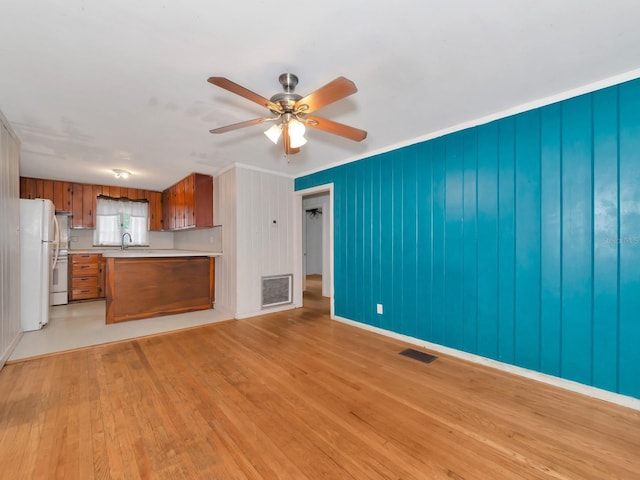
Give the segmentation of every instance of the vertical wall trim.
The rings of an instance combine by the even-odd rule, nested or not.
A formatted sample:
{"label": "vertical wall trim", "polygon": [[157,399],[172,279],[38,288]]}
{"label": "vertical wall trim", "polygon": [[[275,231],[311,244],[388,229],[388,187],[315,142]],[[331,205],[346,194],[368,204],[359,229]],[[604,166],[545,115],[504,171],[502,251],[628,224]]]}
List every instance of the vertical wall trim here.
{"label": "vertical wall trim", "polygon": [[[595,286],[596,281],[595,272],[595,216],[595,168],[595,137],[594,116],[595,114],[593,94],[590,98],[590,108],[591,112],[590,121],[590,166],[591,176],[590,180],[591,200],[591,239],[590,262],[591,270],[590,275],[591,279],[590,286],[591,295],[590,296],[590,321],[589,323],[591,331],[590,336],[590,348],[593,353],[595,350],[594,328]],[[592,355],[590,366],[589,376],[591,385],[594,381],[594,359]]]}
{"label": "vertical wall trim", "polygon": [[[538,305],[540,305],[538,312],[538,353],[539,351],[537,369],[542,372],[542,338],[543,334],[542,293],[542,287],[538,291]],[[543,252],[542,238],[543,238],[542,222],[543,210],[543,177],[542,160],[538,164],[538,176],[540,180],[540,194],[538,200],[538,211],[539,209],[541,219],[540,224],[540,233],[538,239],[538,251]],[[542,159],[543,143],[542,114],[537,115],[538,125],[538,130],[539,134],[538,139],[538,150],[540,153],[540,158]],[[543,255],[541,254],[538,260],[538,275],[542,283],[542,277],[543,270],[542,266],[543,260]]]}
{"label": "vertical wall trim", "polygon": [[[564,341],[563,337],[564,333],[564,318],[562,305],[564,304],[564,263],[562,260],[564,256],[564,229],[561,223],[559,230],[560,244],[560,257],[559,268],[560,272],[559,285],[559,296],[560,300],[559,307],[560,319],[558,341],[558,350],[559,354],[558,363],[558,372],[562,378],[564,370],[563,360],[564,356],[563,349]],[[564,113],[564,104],[561,104],[559,112],[560,116],[559,121],[560,164],[559,175],[559,187],[560,193],[559,198],[559,214],[561,219],[564,218],[564,183],[562,180],[564,176],[564,149],[562,148],[564,135],[563,121]]]}
{"label": "vertical wall trim", "polygon": [[615,378],[616,391],[620,388],[621,379],[620,378],[621,362],[619,344],[620,346],[621,300],[620,292],[621,290],[621,280],[620,276],[621,268],[621,211],[620,207],[621,203],[620,181],[621,181],[620,173],[621,169],[620,156],[621,147],[620,130],[621,121],[620,94],[619,88],[616,91],[616,110],[617,114],[616,119],[617,123],[616,127],[617,135],[616,149],[617,189],[617,211],[616,234],[616,244],[617,266],[616,270],[617,276],[616,280],[617,284],[616,327],[616,343],[618,347],[616,358],[616,380]]}
{"label": "vertical wall trim", "polygon": [[518,225],[517,216],[518,213],[516,204],[517,200],[517,169],[516,165],[517,151],[517,143],[516,124],[515,119],[512,119],[513,125],[513,130],[511,130],[512,137],[512,144],[511,161],[513,162],[512,169],[512,197],[514,202],[513,207],[513,216],[512,225],[513,231],[512,244],[514,263],[512,270],[512,283],[513,281],[512,298],[513,313],[512,322],[512,362],[515,363],[517,356],[516,352],[517,346],[516,326],[517,304],[517,270],[515,263],[517,256],[517,229]]}

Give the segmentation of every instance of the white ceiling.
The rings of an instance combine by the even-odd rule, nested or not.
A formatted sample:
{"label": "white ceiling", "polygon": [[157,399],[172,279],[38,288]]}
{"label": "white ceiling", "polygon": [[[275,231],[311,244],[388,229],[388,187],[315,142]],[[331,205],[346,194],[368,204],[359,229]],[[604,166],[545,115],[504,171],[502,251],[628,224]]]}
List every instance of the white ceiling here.
{"label": "white ceiling", "polygon": [[[133,172],[128,182],[135,187],[162,190],[191,172],[214,173],[235,162],[294,176],[412,142],[431,133],[640,68],[640,0],[395,0],[387,3],[358,0],[289,1],[141,0],[10,0],[0,5],[0,108],[22,140],[21,175],[118,185],[108,172],[115,167]],[[318,131],[308,131],[308,144],[288,160],[261,132],[267,127],[260,125],[220,135],[210,135],[209,129],[262,116],[267,110],[206,82],[209,76],[224,76],[267,98],[281,91],[277,76],[287,71],[299,75],[298,93],[303,96],[341,75],[356,82],[358,93],[319,111],[317,115],[369,131],[362,144]]]}

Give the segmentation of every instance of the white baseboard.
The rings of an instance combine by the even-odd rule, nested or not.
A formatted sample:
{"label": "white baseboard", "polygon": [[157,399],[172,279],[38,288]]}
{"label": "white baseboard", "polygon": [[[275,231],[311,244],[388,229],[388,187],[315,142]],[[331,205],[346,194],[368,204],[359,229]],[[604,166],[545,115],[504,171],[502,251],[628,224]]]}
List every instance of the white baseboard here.
{"label": "white baseboard", "polygon": [[369,325],[333,315],[331,318],[337,321],[421,347],[475,363],[545,383],[577,393],[632,409],[640,411],[640,399],[612,392],[573,381],[564,379],[502,362],[451,348]]}
{"label": "white baseboard", "polygon": [[294,309],[300,307],[292,303],[282,306],[269,308],[269,309],[260,310],[256,312],[244,313],[234,315],[236,319],[243,319],[277,312]]}

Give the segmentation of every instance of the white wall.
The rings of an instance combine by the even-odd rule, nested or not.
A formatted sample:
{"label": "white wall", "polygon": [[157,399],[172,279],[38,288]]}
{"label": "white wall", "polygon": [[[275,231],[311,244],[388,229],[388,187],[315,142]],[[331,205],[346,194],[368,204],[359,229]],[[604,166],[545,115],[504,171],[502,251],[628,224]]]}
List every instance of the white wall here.
{"label": "white wall", "polygon": [[20,323],[20,261],[19,238],[19,155],[20,143],[3,114],[0,111],[0,209],[1,213],[0,218],[0,368],[2,367],[20,338],[22,331]]}
{"label": "white wall", "polygon": [[207,228],[187,230],[183,230],[174,232],[174,248],[178,249],[187,250],[207,251],[218,252],[222,252],[222,226],[220,225],[211,228]]}
{"label": "white wall", "polygon": [[[236,317],[241,318],[266,313],[261,308],[261,288],[262,276],[294,273],[293,223],[293,179],[265,172],[242,167],[236,167],[236,193],[237,215],[236,233],[237,259],[237,302]],[[292,304],[269,310],[273,311],[294,307]],[[226,257],[228,246],[225,236],[224,241],[224,257]],[[223,231],[226,232],[226,224],[223,224]]]}
{"label": "white wall", "polygon": [[[70,234],[70,249],[89,249],[93,247],[93,239],[94,229],[71,229]],[[163,232],[151,231],[149,234],[149,244],[150,248],[159,249],[174,249],[174,232]],[[106,247],[100,247],[103,249]]]}
{"label": "white wall", "polygon": [[220,307],[236,317],[237,310],[237,248],[236,244],[237,234],[237,207],[236,168],[233,168],[214,178],[214,223],[221,226],[221,244],[223,255],[216,258],[216,308]]}

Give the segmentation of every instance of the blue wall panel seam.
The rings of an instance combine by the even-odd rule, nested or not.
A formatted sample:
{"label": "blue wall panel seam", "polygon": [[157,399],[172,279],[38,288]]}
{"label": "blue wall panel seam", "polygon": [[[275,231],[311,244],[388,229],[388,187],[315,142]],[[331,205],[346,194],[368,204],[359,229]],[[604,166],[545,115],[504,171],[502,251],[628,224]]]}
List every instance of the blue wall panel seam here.
{"label": "blue wall panel seam", "polygon": [[591,330],[590,339],[590,384],[594,385],[594,361],[597,361],[594,357],[595,351],[594,330],[595,284],[595,193],[595,183],[594,179],[595,175],[595,131],[594,122],[595,118],[594,100],[594,96],[590,95],[590,122],[591,154],[590,158],[591,180],[590,191],[591,189],[591,253],[590,257],[591,263],[591,283],[590,288],[591,292],[590,317],[590,326]]}
{"label": "blue wall panel seam", "polygon": [[512,316],[511,320],[512,326],[512,348],[513,354],[512,363],[517,364],[517,346],[516,325],[517,305],[516,301],[517,285],[516,263],[517,253],[517,205],[517,169],[516,167],[517,161],[516,157],[517,153],[517,135],[516,133],[517,125],[514,120],[512,133],[513,137],[512,147],[513,177],[512,179],[513,211],[512,229],[513,233],[513,276],[512,301]]}
{"label": "blue wall panel seam", "polygon": [[473,353],[478,353],[478,322],[479,312],[478,283],[479,279],[478,268],[478,242],[479,238],[478,231],[478,149],[478,129],[474,129],[473,133],[474,153],[473,157],[475,177],[474,178],[474,212],[473,233],[474,237],[473,244],[473,254],[474,288],[475,290],[473,304]]}
{"label": "blue wall panel seam", "polygon": [[[540,285],[542,282],[542,260],[543,256],[542,239],[542,230],[543,216],[542,199],[543,195],[542,190],[542,153],[543,149],[542,144],[542,115],[538,114],[538,130],[539,134],[538,139],[538,165],[539,187],[538,209],[540,213],[538,228],[539,235],[538,236],[538,273]],[[538,344],[537,367],[538,371],[542,371],[542,289],[541,285],[538,291]]]}
{"label": "blue wall panel seam", "polygon": [[620,250],[621,246],[620,238],[621,234],[621,225],[620,204],[621,200],[620,189],[620,153],[621,149],[620,142],[620,115],[621,111],[620,106],[620,89],[616,87],[616,119],[617,123],[616,130],[616,147],[617,191],[616,193],[617,199],[616,251],[616,259],[617,263],[616,272],[616,303],[616,371],[615,388],[616,392],[620,392],[620,319],[620,310],[621,304],[620,293],[621,281],[620,283],[621,261],[620,263],[621,254]]}
{"label": "blue wall panel seam", "polygon": [[[559,267],[560,271],[559,286],[559,323],[558,327],[559,331],[558,340],[558,363],[557,370],[562,378],[564,372],[563,357],[563,343],[564,321],[564,260],[564,229],[561,220],[560,227],[560,244]],[[564,170],[564,151],[563,147],[564,127],[564,108],[562,103],[559,110],[559,133],[560,177],[559,188],[560,192],[559,207],[559,218],[564,219],[564,184],[563,180]]]}

